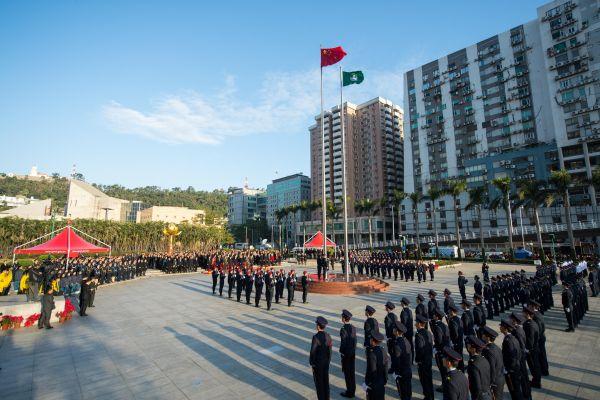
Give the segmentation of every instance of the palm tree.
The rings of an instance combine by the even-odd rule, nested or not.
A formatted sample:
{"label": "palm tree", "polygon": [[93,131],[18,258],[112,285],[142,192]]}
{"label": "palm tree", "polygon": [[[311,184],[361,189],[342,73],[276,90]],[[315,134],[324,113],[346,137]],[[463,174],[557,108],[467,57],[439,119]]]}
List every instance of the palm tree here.
{"label": "palm tree", "polygon": [[372,232],[372,215],[375,210],[375,202],[370,199],[363,199],[355,202],[355,209],[357,213],[361,216],[365,214],[369,215],[368,222],[369,236],[369,240],[370,248],[373,249]]}
{"label": "palm tree", "polygon": [[[408,197],[408,194],[404,192],[397,189],[395,189],[393,193],[392,202],[392,204],[396,207],[397,211],[398,219],[398,232],[402,231],[401,230],[401,205],[404,200]],[[395,238],[392,239],[395,240]]]}
{"label": "palm tree", "polygon": [[556,171],[552,171],[549,179],[562,198],[565,212],[565,217],[572,256],[576,255],[574,240],[573,230],[570,212],[569,188],[572,183],[572,176],[564,169]]}
{"label": "palm tree", "polygon": [[446,188],[444,192],[452,197],[453,201],[454,214],[455,224],[455,232],[457,243],[459,258],[461,258],[461,246],[460,229],[458,217],[459,208],[457,204],[457,201],[460,194],[466,191],[467,187],[466,181],[461,179],[455,179],[446,181]]}
{"label": "palm tree", "polygon": [[469,202],[465,209],[468,210],[472,209],[476,209],[478,218],[479,226],[480,245],[481,249],[482,259],[484,261],[486,260],[485,255],[484,239],[483,232],[482,209],[484,205],[488,203],[488,195],[487,190],[485,186],[480,186],[468,190],[469,198]]}
{"label": "palm tree", "polygon": [[416,235],[416,243],[417,259],[420,259],[421,255],[420,244],[419,228],[418,207],[419,203],[422,201],[423,197],[422,193],[417,191],[412,193],[408,196],[412,203],[412,207],[413,217]]}
{"label": "palm tree", "polygon": [[385,244],[386,240],[386,230],[385,215],[386,209],[389,204],[388,198],[385,196],[380,199],[375,201],[378,207],[379,205],[379,210],[381,213],[383,224],[383,241]]}
{"label": "palm tree", "polygon": [[510,204],[511,194],[510,192],[511,188],[511,179],[508,177],[503,177],[501,178],[496,178],[492,180],[492,184],[501,192],[500,196],[496,198],[490,203],[490,207],[495,209],[500,207],[504,208],[507,218],[508,235],[510,251],[510,258],[513,259],[514,257],[513,238],[513,229],[512,212]]}
{"label": "palm tree", "polygon": [[[293,224],[294,228],[295,228],[297,217],[297,213],[300,209],[300,206],[297,204],[293,204],[288,207],[289,214],[292,216],[293,220]],[[292,232],[292,238],[294,243],[296,242],[295,239],[295,231]]]}
{"label": "palm tree", "polygon": [[327,201],[327,213],[330,217],[331,221],[331,234],[334,242],[336,241],[335,234],[335,221],[338,219],[340,215],[343,210],[341,205],[331,201]]}
{"label": "palm tree", "polygon": [[436,216],[436,201],[443,195],[443,191],[440,190],[432,186],[427,193],[426,198],[432,201],[432,221],[434,230],[435,240],[435,244],[436,258],[439,258],[439,241],[437,225]]}
{"label": "palm tree", "polygon": [[[279,227],[281,226],[281,220],[287,215],[287,211],[285,207],[277,210],[274,213],[277,223]],[[280,227],[279,230],[279,247],[281,250],[282,246],[281,233],[281,229]]]}
{"label": "palm tree", "polygon": [[538,208],[545,206],[549,206],[554,202],[554,197],[547,189],[547,182],[539,180],[525,180],[518,183],[517,188],[517,193],[518,199],[515,204],[514,208],[521,207],[521,206],[532,213],[536,228],[538,244],[540,248],[540,254],[542,263],[545,263],[545,253],[543,247],[543,243],[540,224]]}
{"label": "palm tree", "polygon": [[299,209],[301,213],[301,219],[300,217],[303,227],[303,244],[306,240],[305,235],[305,229],[306,231],[305,224],[306,212],[310,210],[310,202],[306,200],[303,200],[299,205]]}

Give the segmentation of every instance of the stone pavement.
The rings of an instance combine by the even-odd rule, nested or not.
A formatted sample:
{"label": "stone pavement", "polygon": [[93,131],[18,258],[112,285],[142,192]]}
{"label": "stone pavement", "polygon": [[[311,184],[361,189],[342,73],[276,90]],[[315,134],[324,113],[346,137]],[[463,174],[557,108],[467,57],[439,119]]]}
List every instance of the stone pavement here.
{"label": "stone pavement", "polygon": [[[398,303],[402,295],[414,299],[417,293],[425,293],[431,287],[440,293],[446,286],[457,293],[456,275],[459,268],[463,270],[472,288],[472,276],[480,272],[480,264],[466,264],[437,271],[435,282],[392,282],[388,292],[348,297],[344,296],[309,295],[309,304],[296,303],[291,309],[280,303],[271,312],[242,304],[212,295],[209,275],[196,274],[159,276],[100,288],[96,296],[96,307],[89,310],[89,318],[77,318],[52,330],[23,329],[0,335],[0,399],[26,399],[296,399],[315,398],[313,381],[308,362],[308,352],[316,315],[323,315],[330,321],[328,329],[334,340],[334,350],[339,347],[340,310],[346,308],[351,311],[360,336],[357,354],[357,382],[362,384],[365,365],[362,337],[363,311],[367,303],[378,309],[375,315],[382,325],[384,314],[383,305],[388,299]],[[566,325],[563,312],[557,308],[546,313],[547,345],[551,376],[542,380],[543,390],[534,390],[534,399],[600,399],[600,332],[600,306],[597,298],[590,298],[590,310],[576,333],[563,332]],[[338,398],[344,384],[338,350],[333,353],[330,377],[332,398]],[[423,398],[415,369],[413,376],[414,399]],[[508,266],[492,265],[491,274],[512,270]],[[395,388],[388,383],[387,398],[399,398]],[[555,302],[560,305],[560,289],[555,287]],[[434,366],[434,385],[441,382]],[[364,398],[364,392],[358,387],[358,398]],[[497,320],[490,325],[497,329]]]}

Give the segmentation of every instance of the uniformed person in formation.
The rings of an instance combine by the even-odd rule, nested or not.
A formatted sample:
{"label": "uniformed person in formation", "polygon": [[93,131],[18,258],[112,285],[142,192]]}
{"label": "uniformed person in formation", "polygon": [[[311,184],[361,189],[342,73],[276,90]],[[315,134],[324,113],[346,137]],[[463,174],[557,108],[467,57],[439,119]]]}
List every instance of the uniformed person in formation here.
{"label": "uniformed person in formation", "polygon": [[465,277],[462,271],[459,271],[458,274],[458,281],[457,279],[460,295],[461,293],[461,299],[466,299],[466,285],[468,281]]}
{"label": "uniformed person in formation", "polygon": [[222,267],[219,271],[219,296],[222,296],[223,294],[223,290],[227,274],[223,268]]}
{"label": "uniformed person in formation", "polygon": [[[429,317],[427,309],[424,303],[425,299],[420,293],[416,297],[417,306],[415,308],[415,318],[420,315],[426,319],[429,319]],[[425,327],[426,330],[428,326],[426,322]]]}
{"label": "uniformed person in formation", "polygon": [[363,387],[365,390],[367,395],[367,399],[372,400],[383,400],[385,397],[385,386],[387,383],[387,376],[389,361],[382,348],[379,344],[385,340],[385,335],[376,330],[370,337],[370,342],[366,350],[366,360],[367,362],[365,376],[365,381]]}
{"label": "uniformed person in formation", "polygon": [[412,397],[412,367],[412,350],[409,342],[404,336],[407,331],[407,327],[400,321],[395,321],[393,332],[394,337],[393,342],[393,351],[390,352],[391,356],[391,370],[395,377],[396,386],[401,399],[402,400],[410,400]]}
{"label": "uniformed person in formation", "polygon": [[562,300],[563,310],[564,310],[568,325],[568,328],[564,331],[569,332],[574,332],[573,302],[573,297],[572,293],[570,289],[570,284],[566,282],[563,282]]}
{"label": "uniformed person in formation", "polygon": [[432,376],[432,367],[433,339],[432,335],[427,329],[428,320],[426,316],[419,314],[416,317],[416,323],[415,323],[417,330],[415,336],[414,346],[415,352],[415,361],[418,367],[418,373],[420,382],[423,389],[424,400],[434,400],[434,390]]}
{"label": "uniformed person in formation", "polygon": [[366,348],[371,345],[371,338],[374,333],[379,331],[379,325],[377,320],[373,316],[375,309],[368,304],[365,309],[365,315],[367,318],[364,323],[364,347]]}
{"label": "uniformed person in formation", "polygon": [[308,285],[311,280],[308,275],[307,271],[304,271],[302,276],[301,279],[302,295],[302,299],[303,303],[307,303],[308,289]]}
{"label": "uniformed person in formation", "polygon": [[444,400],[469,400],[469,383],[464,373],[457,368],[458,363],[462,360],[462,355],[458,353],[448,346],[443,349],[444,359],[444,366],[448,372],[443,382],[443,396]]}
{"label": "uniformed person in formation", "polygon": [[523,315],[525,316],[526,320],[523,325],[523,329],[525,333],[525,344],[527,356],[527,364],[532,376],[531,387],[536,388],[541,388],[541,377],[542,373],[539,361],[539,325],[533,319],[535,312],[533,306],[523,307]]}
{"label": "uniformed person in formation", "polygon": [[487,326],[482,328],[481,333],[482,338],[486,345],[481,354],[486,358],[490,366],[491,386],[494,399],[498,400],[502,399],[505,384],[503,356],[502,351],[494,342],[498,335],[496,331],[489,327]]}
{"label": "uniformed person in formation", "polygon": [[470,357],[468,362],[467,371],[469,385],[469,389],[471,393],[471,400],[492,400],[491,381],[491,370],[489,362],[480,354],[485,347],[485,343],[473,335],[468,335],[465,340],[466,347]]}
{"label": "uniformed person in formation", "polygon": [[443,293],[444,295],[443,310],[445,314],[449,314],[450,306],[454,306],[455,304],[453,299],[451,295],[452,294],[450,290],[446,288]]}
{"label": "uniformed person in formation", "polygon": [[463,335],[467,336],[476,334],[474,327],[474,315],[471,309],[472,304],[467,300],[463,298],[461,305],[463,312],[460,318],[462,323]]}
{"label": "uniformed person in formation", "polygon": [[[385,333],[387,340],[387,348],[389,356],[393,359],[394,342],[395,336],[393,331],[395,327],[396,322],[398,319],[394,312],[395,306],[392,302],[388,301],[385,306],[386,315],[384,319]],[[391,373],[391,369],[389,372]]]}
{"label": "uniformed person in formation", "polygon": [[355,355],[357,342],[356,329],[350,322],[352,315],[348,310],[342,310],[342,321],[343,325],[340,331],[340,337],[341,341],[340,346],[340,351],[342,371],[344,375],[346,386],[346,390],[339,394],[343,397],[352,398],[355,396],[356,387],[355,378]]}
{"label": "uniformed person in formation", "polygon": [[[445,381],[447,374],[447,370],[443,358],[444,348],[451,346],[450,338],[448,328],[443,321],[445,315],[441,310],[437,309],[434,314],[434,321],[431,322],[431,328],[434,340],[435,358],[443,382]],[[443,392],[443,384],[435,390],[439,392]]]}
{"label": "uniformed person in formation", "polygon": [[518,339],[513,335],[514,327],[511,320],[503,319],[500,324],[500,330],[504,335],[502,346],[502,352],[506,383],[508,387],[512,400],[521,400],[525,399],[522,388],[522,377],[521,360],[522,356],[521,349]]}
{"label": "uniformed person in formation", "polygon": [[436,298],[437,294],[434,290],[429,290],[428,295],[429,295],[429,299],[427,307],[429,320],[433,320],[434,319],[434,315],[436,310],[439,309],[439,306]]}
{"label": "uniformed person in formation", "polygon": [[271,309],[273,293],[274,281],[273,272],[270,270],[267,274],[265,278],[265,299],[267,304],[267,308],[268,312]]}
{"label": "uniformed person in formation", "polygon": [[219,272],[217,268],[214,268],[212,271],[211,276],[212,274],[212,292],[213,296],[216,292],[216,290],[219,274]]}
{"label": "uniformed person in formation", "polygon": [[484,308],[482,304],[482,295],[476,294],[472,297],[475,304],[473,308],[473,319],[474,329],[477,336],[481,339],[481,334],[482,330],[486,325],[486,313]]}
{"label": "uniformed person in formation", "polygon": [[320,316],[316,320],[316,325],[317,333],[313,336],[311,345],[309,362],[312,368],[313,376],[318,400],[325,400],[330,398],[329,377],[329,367],[331,359],[332,340],[329,334],[324,331],[328,322],[324,317]]}
{"label": "uniformed person in formation", "polygon": [[400,322],[403,323],[407,330],[404,336],[409,343],[411,347],[411,356],[412,354],[411,364],[414,360],[414,342],[413,340],[414,336],[413,321],[413,317],[412,312],[409,307],[410,301],[408,298],[404,297],[401,300],[402,311],[400,313]]}
{"label": "uniformed person in formation", "polygon": [[539,330],[539,360],[541,371],[542,376],[549,376],[549,369],[546,351],[546,347],[545,324],[543,315],[540,311],[540,303],[532,299],[529,304],[534,308],[535,312],[533,317],[534,321],[538,324]]}
{"label": "uniformed person in formation", "polygon": [[[449,314],[448,323],[449,334],[453,349],[462,356],[463,352],[464,341],[464,337],[462,325],[462,322],[458,316],[458,308],[453,304],[448,307]],[[464,372],[464,363],[462,359],[461,359],[458,364],[459,369]]]}

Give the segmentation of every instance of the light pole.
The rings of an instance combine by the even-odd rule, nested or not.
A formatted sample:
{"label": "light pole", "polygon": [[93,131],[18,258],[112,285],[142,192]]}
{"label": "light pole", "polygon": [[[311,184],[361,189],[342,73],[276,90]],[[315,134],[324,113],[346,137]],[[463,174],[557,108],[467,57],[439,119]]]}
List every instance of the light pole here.
{"label": "light pole", "polygon": [[522,246],[524,250],[525,248],[524,229],[523,224],[523,218],[522,214],[523,206],[520,206],[519,209],[520,227],[521,232]]}
{"label": "light pole", "polygon": [[394,206],[392,203],[391,208],[392,228],[392,243],[394,243],[395,239],[395,223],[394,210]]}
{"label": "light pole", "polygon": [[551,242],[551,247],[552,255],[554,262],[556,262],[555,247],[555,236],[554,234],[550,234]]}

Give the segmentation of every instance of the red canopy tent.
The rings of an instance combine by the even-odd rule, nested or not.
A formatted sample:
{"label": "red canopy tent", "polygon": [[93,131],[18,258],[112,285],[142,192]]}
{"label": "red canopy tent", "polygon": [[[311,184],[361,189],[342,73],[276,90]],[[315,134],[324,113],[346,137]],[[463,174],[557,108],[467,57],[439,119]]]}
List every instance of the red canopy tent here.
{"label": "red canopy tent", "polygon": [[[313,236],[304,243],[304,247],[307,248],[323,248],[323,235],[321,231],[317,231]],[[328,238],[327,239],[326,246],[329,247],[336,247],[336,245],[333,241]]]}
{"label": "red canopy tent", "polygon": [[[75,228],[68,224],[67,226],[35,239],[24,244],[16,247],[13,252],[13,263],[16,254],[64,254],[71,258],[83,253],[90,253],[111,252],[111,247],[97,239]],[[41,244],[27,248],[22,247],[54,234],[57,234],[49,240]],[[75,232],[77,232],[98,242],[106,247],[97,246],[85,240]]]}

